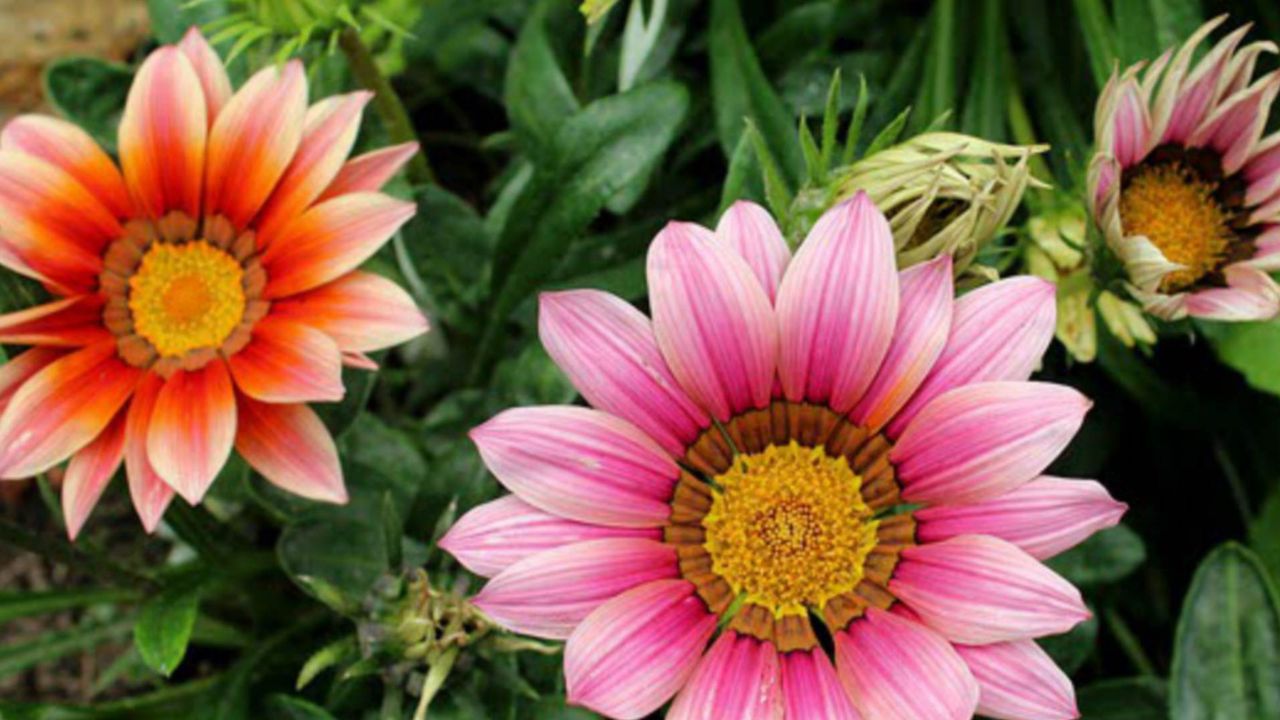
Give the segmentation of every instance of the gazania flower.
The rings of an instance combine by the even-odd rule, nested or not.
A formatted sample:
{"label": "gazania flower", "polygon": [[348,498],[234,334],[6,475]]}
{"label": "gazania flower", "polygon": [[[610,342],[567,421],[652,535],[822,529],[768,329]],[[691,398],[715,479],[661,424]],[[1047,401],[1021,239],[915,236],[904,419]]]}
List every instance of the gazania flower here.
{"label": "gazania flower", "polygon": [[1262,138],[1270,108],[1280,87],[1280,71],[1253,80],[1254,65],[1261,54],[1277,50],[1268,40],[1239,46],[1249,27],[1241,27],[1218,42],[1196,65],[1191,63],[1197,48],[1226,17],[1220,17],[1202,26],[1182,47],[1167,52],[1148,67],[1136,65],[1113,77],[1100,96],[1094,121],[1098,150],[1090,165],[1088,200],[1108,243],[1126,267],[1132,294],[1152,315],[1169,320],[1190,316],[1222,320],[1267,320],[1280,312],[1280,289],[1267,273],[1280,269],[1280,132]]}
{"label": "gazania flower", "polygon": [[234,448],[265,478],[287,490],[312,499],[343,503],[346,497],[334,442],[307,403],[342,399],[342,366],[375,367],[365,354],[423,333],[426,323],[409,296],[390,281],[356,270],[414,213],[414,206],[375,192],[416,149],[413,145],[389,148],[347,161],[369,93],[338,96],[307,106],[306,74],[299,63],[263,69],[233,95],[223,64],[205,40],[193,29],[179,45],[162,47],[141,64],[119,127],[120,168],[78,127],[54,118],[23,115],[0,132],[0,264],[42,282],[56,298],[47,304],[0,317],[0,343],[34,346],[0,368],[0,478],[21,478],[42,472],[70,458],[62,493],[68,531],[74,537],[116,470],[124,463],[134,504],[147,530],[153,530],[175,491],[191,504],[199,502]]}
{"label": "gazania flower", "polygon": [[713,233],[696,225],[672,222],[655,239],[647,259],[652,320],[612,295],[590,290],[553,293],[541,298],[540,333],[547,350],[593,407],[534,407],[510,409],[472,432],[486,465],[513,494],[471,510],[441,543],[467,567],[491,579],[473,601],[495,621],[517,632],[567,640],[565,666],[568,700],[614,718],[642,718],[674,697],[668,718],[968,718],[976,711],[999,718],[1068,718],[1076,715],[1071,683],[1032,639],[1066,631],[1089,615],[1076,589],[1039,562],[1118,520],[1124,509],[1095,482],[1039,475],[1075,434],[1090,403],[1071,388],[1027,381],[1054,332],[1054,288],[1038,278],[1020,277],[985,286],[954,301],[951,261],[945,256],[897,273],[889,224],[863,193],[822,216],[793,258],[769,214],[748,202],[732,206]]}

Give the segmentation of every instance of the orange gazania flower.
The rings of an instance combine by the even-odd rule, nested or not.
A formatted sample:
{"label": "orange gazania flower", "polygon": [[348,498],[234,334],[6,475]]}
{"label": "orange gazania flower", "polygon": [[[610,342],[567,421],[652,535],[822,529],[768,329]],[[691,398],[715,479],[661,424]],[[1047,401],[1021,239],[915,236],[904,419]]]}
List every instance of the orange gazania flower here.
{"label": "orange gazania flower", "polygon": [[344,503],[346,494],[334,442],[307,402],[337,402],[343,395],[342,366],[375,367],[364,353],[400,343],[427,330],[425,320],[408,294],[388,280],[356,270],[414,213],[414,205],[376,192],[417,149],[412,142],[348,160],[369,92],[327,98],[308,107],[305,71],[297,61],[259,71],[234,95],[222,61],[194,28],[178,45],[161,47],[147,58],[136,75],[119,128],[120,168],[85,132],[70,123],[43,116],[20,116],[0,131],[0,264],[43,283],[55,301],[0,317],[0,343],[33,346],[0,368],[0,478],[23,478],[69,461],[62,492],[68,531],[74,538],[118,467],[124,463],[134,504],[147,530],[153,530],[175,492],[191,504],[199,503],[234,448],[275,485],[307,498]]}

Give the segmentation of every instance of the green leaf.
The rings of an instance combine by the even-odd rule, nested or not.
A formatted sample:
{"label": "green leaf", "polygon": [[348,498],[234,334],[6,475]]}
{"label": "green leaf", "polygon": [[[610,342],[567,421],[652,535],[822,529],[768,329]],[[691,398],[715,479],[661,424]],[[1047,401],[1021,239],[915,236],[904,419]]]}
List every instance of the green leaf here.
{"label": "green leaf", "polygon": [[1160,48],[1172,47],[1184,41],[1204,23],[1204,17],[1199,0],[1147,0],[1150,6],[1150,12],[1155,32],[1156,45]]}
{"label": "green leaf", "polygon": [[956,0],[940,0],[934,4],[929,24],[930,30],[929,48],[925,58],[924,72],[917,106],[919,111],[917,124],[922,121],[929,121],[956,107],[958,100],[956,76],[959,56],[955,41],[962,36],[957,29]]}
{"label": "green leaf", "polygon": [[1073,0],[1074,5],[1084,38],[1095,82],[1099,89],[1106,84],[1119,58],[1114,29],[1102,0]]}
{"label": "green leaf", "polygon": [[1096,646],[1099,627],[1099,621],[1095,613],[1086,620],[1076,625],[1071,631],[1058,635],[1041,638],[1037,641],[1063,671],[1070,674],[1079,669],[1093,653]]}
{"label": "green leaf", "polygon": [[837,144],[841,91],[841,73],[838,67],[832,76],[823,115],[821,152],[821,165],[824,180],[827,172],[831,169]]}
{"label": "green leaf", "polygon": [[1009,69],[1008,42],[1004,22],[1005,13],[1002,0],[983,0],[980,24],[976,47],[977,53],[970,76],[962,121],[964,131],[988,140],[998,141],[1006,138],[1005,126],[1007,89],[1010,82]]}
{"label": "green leaf", "polygon": [[558,131],[565,122],[579,110],[579,104],[560,64],[549,29],[552,23],[576,22],[568,3],[544,0],[538,4],[525,21],[507,66],[504,97],[510,123],[525,150],[538,159],[545,158]]}
{"label": "green leaf", "polygon": [[1162,679],[1146,677],[1105,680],[1083,687],[1077,692],[1077,702],[1081,717],[1087,720],[1167,720],[1167,683]]}
{"label": "green leaf", "polygon": [[1249,528],[1249,539],[1251,547],[1267,567],[1272,579],[1280,578],[1280,489],[1272,491],[1270,495],[1264,502]]}
{"label": "green leaf", "polygon": [[278,720],[335,720],[334,716],[322,707],[302,699],[279,694],[271,696],[267,704],[273,711],[272,718]]}
{"label": "green leaf", "polygon": [[44,75],[45,96],[58,112],[87,131],[99,143],[111,152],[115,152],[117,135],[116,130],[133,77],[133,72],[125,66],[87,57],[69,57],[54,61],[45,68]]}
{"label": "green leaf", "polygon": [[1096,533],[1079,545],[1049,560],[1047,564],[1074,584],[1085,586],[1115,582],[1127,576],[1146,560],[1145,545],[1137,534],[1123,524]]}
{"label": "green leaf", "polygon": [[128,634],[133,625],[132,617],[102,623],[89,622],[68,630],[48,631],[31,640],[22,642],[6,642],[0,649],[0,678],[4,678],[24,671],[38,664],[55,661],[70,654],[92,648],[103,643],[120,639]]}
{"label": "green leaf", "polygon": [[0,313],[6,313],[31,307],[42,303],[48,300],[49,295],[38,282],[4,269],[0,268]]}
{"label": "green leaf", "polygon": [[775,218],[786,218],[792,203],[792,194],[771,151],[753,123],[748,122],[744,138],[749,139],[755,151],[757,162],[761,168],[765,195],[770,209]]}
{"label": "green leaf", "polygon": [[185,655],[196,619],[201,588],[190,583],[183,583],[171,588],[166,588],[143,604],[134,631],[134,642],[143,661],[156,672],[166,677],[170,676],[178,666]]}
{"label": "green leaf", "polygon": [[900,136],[913,109],[907,107],[878,133],[867,146],[863,157],[870,156],[894,144]]}
{"label": "green leaf", "polygon": [[[312,406],[331,434],[336,440],[342,438],[352,425],[357,421],[368,402],[377,378],[377,372],[358,368],[344,367],[342,373],[342,381],[345,389],[345,393],[342,400],[336,403],[319,403]],[[381,357],[375,354],[375,360]]]}
{"label": "green leaf", "polygon": [[1280,365],[1275,359],[1280,356],[1280,319],[1267,322],[1230,323],[1196,322],[1197,330],[1208,339],[1218,357],[1222,362],[1243,374],[1247,382],[1256,389],[1280,396]]}
{"label": "green leaf", "polygon": [[131,601],[137,598],[138,593],[132,590],[109,588],[82,588],[39,592],[0,592],[0,624],[19,618],[56,612],[64,610],[97,605]]}
{"label": "green leaf", "polygon": [[733,202],[743,199],[759,202],[764,201],[764,192],[761,168],[749,134],[744,133],[730,158],[728,170],[726,174],[721,196],[720,207],[717,216],[721,215]]}
{"label": "green leaf", "polygon": [[807,179],[814,184],[819,184],[823,182],[825,174],[825,167],[822,158],[822,153],[810,129],[806,118],[801,117],[798,124],[798,135],[800,139],[806,170]]}
{"label": "green leaf", "polygon": [[188,0],[147,0],[152,32],[161,43],[174,43],[180,40],[189,27],[204,25],[225,16],[228,12],[228,0],[202,0],[195,2]]}
{"label": "green leaf", "polygon": [[753,123],[776,158],[790,189],[797,187],[804,175],[804,163],[801,150],[795,136],[792,117],[764,74],[747,34],[737,0],[712,0],[709,44],[712,92],[718,136],[725,157],[731,157],[745,128],[745,120]]}
{"label": "green leaf", "polygon": [[318,650],[308,658],[299,672],[294,689],[301,690],[305,687],[320,674],[326,670],[359,658],[360,654],[357,639],[353,636],[344,636]]}
{"label": "green leaf", "polygon": [[1240,720],[1266,720],[1280,717],[1280,600],[1264,566],[1254,553],[1235,543],[1226,543],[1210,553],[1198,568],[1184,602],[1176,633],[1171,680],[1171,717],[1175,720],[1225,719]]}

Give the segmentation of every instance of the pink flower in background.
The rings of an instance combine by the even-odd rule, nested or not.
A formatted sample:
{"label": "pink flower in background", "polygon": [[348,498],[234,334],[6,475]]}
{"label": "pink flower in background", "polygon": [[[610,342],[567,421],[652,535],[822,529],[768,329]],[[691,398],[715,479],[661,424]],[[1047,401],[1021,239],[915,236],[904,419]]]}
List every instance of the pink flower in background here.
{"label": "pink flower in background", "polygon": [[0,478],[24,478],[70,460],[61,494],[69,533],[75,537],[119,466],[126,467],[132,501],[148,531],[154,529],[175,492],[191,504],[199,503],[234,448],[268,480],[298,496],[345,503],[346,493],[334,441],[308,402],[334,402],[343,398],[342,367],[373,367],[365,353],[398,344],[427,330],[412,298],[392,282],[357,270],[414,212],[414,205],[376,192],[416,150],[416,144],[392,147],[348,160],[370,93],[359,92],[308,103],[306,75],[297,61],[259,71],[235,94],[220,58],[194,29],[178,45],[159,48],[140,65],[119,128],[120,168],[82,129],[58,119],[31,115],[15,118],[0,133],[0,265],[44,283],[54,301],[0,317],[0,343],[33,346],[0,368]]}
{"label": "pink flower in background", "polygon": [[1026,277],[997,282],[954,300],[951,262],[945,257],[897,273],[890,227],[865,194],[827,211],[793,258],[770,215],[750,202],[733,205],[714,233],[694,224],[671,223],[655,238],[647,260],[652,321],[617,297],[589,289],[542,296],[539,331],[544,346],[593,407],[530,407],[507,410],[472,432],[485,464],[512,493],[465,515],[440,543],[468,568],[491,579],[474,600],[495,621],[518,633],[564,640],[568,701],[614,718],[641,718],[671,701],[669,718],[903,719],[998,718],[1075,718],[1073,686],[1033,639],[1067,631],[1089,615],[1077,590],[1039,562],[1116,523],[1125,510],[1096,483],[1040,475],[1077,432],[1090,403],[1070,387],[1027,381],[1054,333],[1054,289],[1048,282]]}
{"label": "pink flower in background", "polygon": [[1125,265],[1131,292],[1152,315],[1171,320],[1189,316],[1231,321],[1268,319],[1280,312],[1280,288],[1268,273],[1280,270],[1280,132],[1263,137],[1270,109],[1280,88],[1280,70],[1253,80],[1254,66],[1261,55],[1277,52],[1270,40],[1241,45],[1249,26],[1232,31],[1193,65],[1193,57],[1210,32],[1225,22],[1225,15],[1203,25],[1181,48],[1171,49],[1148,66],[1140,63],[1112,77],[1099,98],[1095,118],[1096,153],[1090,165],[1088,201],[1108,244]]}

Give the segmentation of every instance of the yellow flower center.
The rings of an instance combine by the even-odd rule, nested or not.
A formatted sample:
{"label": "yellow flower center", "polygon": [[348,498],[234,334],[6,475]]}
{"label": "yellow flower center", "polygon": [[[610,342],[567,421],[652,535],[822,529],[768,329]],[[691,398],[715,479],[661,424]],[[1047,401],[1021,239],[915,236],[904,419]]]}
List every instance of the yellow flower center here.
{"label": "yellow flower center", "polygon": [[200,348],[217,347],[236,329],[244,314],[246,299],[242,283],[243,271],[241,266],[230,254],[202,240],[182,244],[156,243],[148,249],[137,271],[129,280],[129,306],[137,333],[150,342],[162,357],[175,357]]}
{"label": "yellow flower center", "polygon": [[1214,196],[1217,184],[1200,179],[1196,174],[1179,163],[1167,163],[1144,169],[1129,181],[1120,197],[1120,214],[1126,235],[1144,235],[1172,262],[1184,265],[1186,269],[1175,271],[1165,276],[1161,289],[1167,292],[1185,289],[1219,267],[1227,252],[1232,235],[1228,216]]}
{"label": "yellow flower center", "polygon": [[819,609],[832,598],[853,590],[862,578],[865,560],[876,543],[876,521],[860,493],[861,478],[851,470],[845,457],[832,458],[821,448],[802,447],[794,441],[785,446],[773,445],[758,453],[737,456],[731,468],[716,477],[710,510],[702,521],[706,534],[705,547],[712,559],[714,571],[749,602],[771,609],[776,616],[804,614],[808,608]]}

